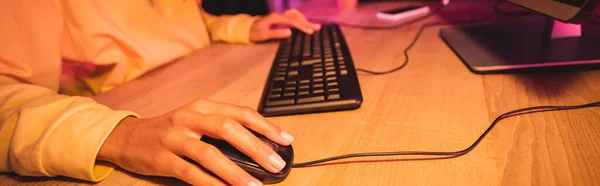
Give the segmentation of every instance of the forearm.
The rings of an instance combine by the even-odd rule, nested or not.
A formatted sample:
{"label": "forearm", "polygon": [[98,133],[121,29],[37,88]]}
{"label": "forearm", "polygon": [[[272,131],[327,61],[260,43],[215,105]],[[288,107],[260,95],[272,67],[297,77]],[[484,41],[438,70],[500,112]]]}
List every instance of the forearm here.
{"label": "forearm", "polygon": [[62,175],[92,181],[98,181],[105,177],[113,168],[112,166],[96,165],[96,156],[101,146],[116,125],[125,117],[134,114],[130,112],[120,111],[114,111],[102,105],[95,103],[92,99],[83,97],[71,97],[59,94],[40,86],[10,82],[8,77],[0,76],[0,116],[2,123],[0,130],[2,137],[0,144],[0,170],[4,172],[13,171],[21,175],[38,176],[51,176]]}

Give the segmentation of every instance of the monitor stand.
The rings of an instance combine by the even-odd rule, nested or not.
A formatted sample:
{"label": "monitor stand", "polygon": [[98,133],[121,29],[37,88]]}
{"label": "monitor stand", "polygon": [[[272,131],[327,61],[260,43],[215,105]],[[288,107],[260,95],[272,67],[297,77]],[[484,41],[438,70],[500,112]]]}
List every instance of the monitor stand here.
{"label": "monitor stand", "polygon": [[572,25],[554,21],[549,18],[546,20],[529,22],[511,23],[499,25],[493,25],[447,28],[440,30],[440,36],[462,60],[473,73],[495,73],[540,71],[555,70],[600,68],[600,37],[581,35],[581,25]]}

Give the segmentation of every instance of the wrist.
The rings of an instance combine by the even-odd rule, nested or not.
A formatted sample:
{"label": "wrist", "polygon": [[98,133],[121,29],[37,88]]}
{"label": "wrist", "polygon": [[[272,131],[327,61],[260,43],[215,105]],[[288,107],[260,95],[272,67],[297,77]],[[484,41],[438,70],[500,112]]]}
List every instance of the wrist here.
{"label": "wrist", "polygon": [[127,126],[139,119],[138,118],[132,117],[127,117],[122,120],[117,125],[105,141],[99,151],[96,159],[99,160],[111,162],[114,162],[119,153],[121,148],[120,147],[126,142],[123,134],[127,134],[129,130]]}

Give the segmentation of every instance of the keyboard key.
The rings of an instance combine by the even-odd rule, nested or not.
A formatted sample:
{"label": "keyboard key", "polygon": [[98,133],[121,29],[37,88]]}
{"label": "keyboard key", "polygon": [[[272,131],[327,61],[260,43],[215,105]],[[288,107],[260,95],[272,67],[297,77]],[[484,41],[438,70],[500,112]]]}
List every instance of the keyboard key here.
{"label": "keyboard key", "polygon": [[329,66],[328,68],[327,66],[325,70],[328,71],[332,71],[336,69],[332,66]]}
{"label": "keyboard key", "polygon": [[299,66],[299,62],[293,62],[289,64],[291,65],[289,66],[294,67],[298,67]]}
{"label": "keyboard key", "polygon": [[274,92],[281,93],[283,89],[281,88],[272,88],[271,91]]}
{"label": "keyboard key", "polygon": [[327,97],[327,101],[328,100],[340,99],[340,95],[338,94],[331,94]]}
{"label": "keyboard key", "polygon": [[327,76],[331,75],[335,75],[336,74],[335,71],[327,71],[325,75]]}
{"label": "keyboard key", "polygon": [[271,88],[271,93],[281,94],[282,90],[281,88],[273,88],[272,90]]}
{"label": "keyboard key", "polygon": [[313,94],[319,94],[324,93],[324,90],[320,89],[318,90],[313,90]]}
{"label": "keyboard key", "polygon": [[307,103],[312,102],[323,101],[326,99],[322,96],[317,96],[319,97],[312,97],[300,98],[298,99],[298,103]]}
{"label": "keyboard key", "polygon": [[302,80],[300,81],[301,85],[310,83],[310,80]]}
{"label": "keyboard key", "polygon": [[291,71],[288,73],[288,77],[295,76],[296,76],[298,75],[298,71]]}
{"label": "keyboard key", "polygon": [[281,97],[281,94],[276,94],[272,93],[270,97],[269,95],[269,98],[277,98]]}
{"label": "keyboard key", "polygon": [[322,73],[314,73],[313,76],[313,78],[322,78],[323,77]]}
{"label": "keyboard key", "polygon": [[309,91],[301,91],[297,94],[300,96],[308,95],[309,93]]}
{"label": "keyboard key", "polygon": [[272,106],[287,105],[294,104],[294,100],[293,99],[289,99],[287,100],[283,100],[273,101],[269,101],[267,102],[267,106]]}
{"label": "keyboard key", "polygon": [[296,83],[296,81],[290,81],[286,82],[286,85],[295,87]]}
{"label": "keyboard key", "polygon": [[295,94],[295,92],[288,92],[284,93],[284,96],[289,97],[291,96],[292,98]]}
{"label": "keyboard key", "polygon": [[316,64],[321,62],[321,59],[311,59],[313,60],[302,61],[302,66],[304,66]]}
{"label": "keyboard key", "polygon": [[344,69],[345,70],[341,70],[340,74],[343,75],[347,75],[348,73],[348,71]]}
{"label": "keyboard key", "polygon": [[299,91],[309,91],[311,89],[309,88],[303,88],[301,89],[297,90]]}
{"label": "keyboard key", "polygon": [[274,80],[277,81],[284,81],[284,77],[282,76],[277,76],[277,78],[276,76]]}
{"label": "keyboard key", "polygon": [[300,89],[307,89],[310,87],[307,85],[303,85],[298,88]]}
{"label": "keyboard key", "polygon": [[334,81],[332,82],[327,82],[327,85],[328,87],[333,86],[337,86],[338,84],[338,83]]}

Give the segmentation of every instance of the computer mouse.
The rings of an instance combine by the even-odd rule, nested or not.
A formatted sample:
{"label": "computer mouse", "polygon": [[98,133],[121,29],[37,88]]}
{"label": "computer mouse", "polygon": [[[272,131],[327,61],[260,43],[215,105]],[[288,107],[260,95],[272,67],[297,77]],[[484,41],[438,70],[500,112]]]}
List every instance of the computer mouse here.
{"label": "computer mouse", "polygon": [[200,140],[204,142],[212,145],[219,149],[223,154],[251,175],[260,181],[265,184],[269,184],[278,183],[282,181],[287,177],[291,170],[294,157],[293,149],[291,145],[287,146],[283,146],[276,143],[259,134],[255,133],[255,135],[273,149],[277,153],[281,156],[281,157],[286,163],[285,167],[281,171],[277,173],[272,173],[262,167],[249,157],[225,141],[212,138],[207,136],[203,136]]}

